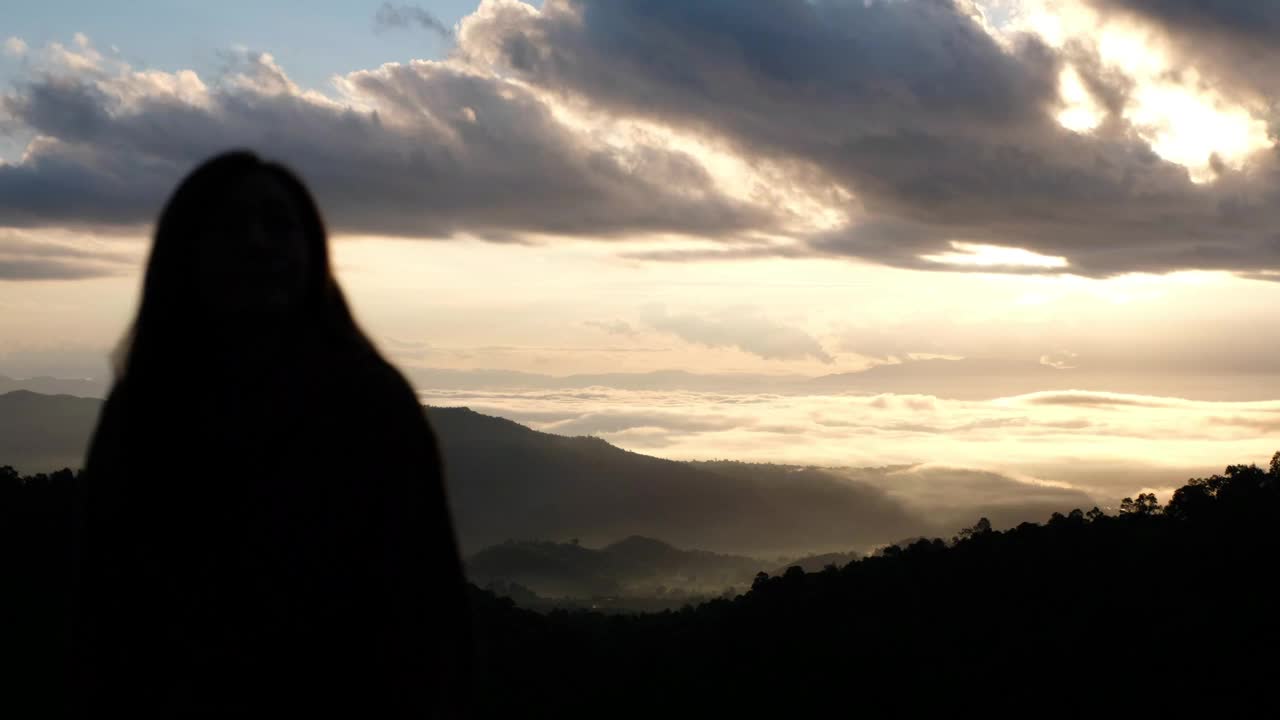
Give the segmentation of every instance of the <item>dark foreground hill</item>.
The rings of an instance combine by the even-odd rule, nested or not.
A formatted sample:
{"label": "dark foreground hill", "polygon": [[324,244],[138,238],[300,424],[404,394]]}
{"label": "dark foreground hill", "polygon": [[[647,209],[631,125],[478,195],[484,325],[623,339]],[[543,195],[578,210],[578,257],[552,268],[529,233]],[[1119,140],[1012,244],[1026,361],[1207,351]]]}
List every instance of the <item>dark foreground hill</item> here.
{"label": "dark foreground hill", "polygon": [[1126,502],[1117,516],[1080,511],[998,533],[983,521],[951,541],[924,540],[837,568],[809,574],[796,567],[777,577],[761,576],[746,594],[675,612],[629,617],[560,612],[539,617],[483,592],[474,597],[482,644],[482,703],[495,717],[514,712],[566,716],[917,717],[1275,717],[1280,710],[1278,648],[1280,617],[1275,571],[1280,555],[1280,461],[1268,472],[1253,466],[1230,466],[1224,474],[1191,481],[1162,509],[1152,495]]}
{"label": "dark foreground hill", "polygon": [[[1280,595],[1275,580],[1280,541],[1280,453],[1269,470],[1233,465],[1222,474],[1189,482],[1162,508],[1151,495],[1125,502],[1118,515],[1077,511],[999,533],[983,520],[950,541],[926,540],[814,574],[791,568],[779,577],[759,576],[748,593],[676,611],[634,616],[559,611],[539,615],[476,588],[472,595],[476,646],[474,700],[478,717],[966,717],[1275,717],[1280,710],[1277,692]],[[67,695],[58,672],[65,645],[66,518],[72,474],[26,477],[0,470],[0,560],[9,590],[0,599],[5,638],[2,701],[12,717],[53,717]]]}
{"label": "dark foreground hill", "polygon": [[507,420],[479,414],[465,408],[430,408],[428,414],[440,440],[448,473],[450,498],[464,547],[471,551],[509,540],[578,538],[583,544],[602,545],[627,535],[657,537],[678,546],[745,554],[798,554],[818,550],[848,550],[932,529],[928,523],[877,488],[822,469],[742,463],[681,463],[627,451],[594,437],[568,437],[539,432]]}

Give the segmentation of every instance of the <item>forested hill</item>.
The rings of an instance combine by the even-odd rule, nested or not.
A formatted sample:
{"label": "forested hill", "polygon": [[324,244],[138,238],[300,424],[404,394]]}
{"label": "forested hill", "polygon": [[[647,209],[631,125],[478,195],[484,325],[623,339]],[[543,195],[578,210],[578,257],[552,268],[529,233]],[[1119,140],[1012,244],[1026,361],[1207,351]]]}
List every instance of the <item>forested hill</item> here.
{"label": "forested hill", "polygon": [[694,550],[679,549],[657,539],[633,536],[597,549],[586,547],[577,542],[513,541],[491,546],[469,557],[466,562],[468,578],[482,587],[492,583],[515,583],[545,597],[591,598],[600,596],[639,595],[666,595],[668,590],[679,590],[679,597],[673,598],[674,606],[679,606],[681,597],[690,592],[717,595],[732,587],[744,588],[766,564],[753,558]]}
{"label": "forested hill", "polygon": [[[1280,698],[1275,692],[1280,615],[1275,573],[1280,551],[1280,454],[1270,470],[1238,465],[1183,486],[1163,508],[1149,494],[1124,503],[1118,515],[1079,511],[1000,532],[981,521],[951,540],[926,540],[814,574],[795,568],[775,577],[760,575],[747,593],[674,612],[629,616],[573,612],[533,613],[478,589],[473,590],[473,619],[477,642],[474,697],[479,717],[827,717],[1015,716],[1020,717],[1276,717]],[[64,639],[66,528],[71,472],[25,478],[0,470],[0,548],[10,590],[0,600],[6,627],[5,706],[25,710],[14,717],[44,717],[66,696],[56,671]]]}
{"label": "forested hill", "polygon": [[1280,597],[1274,577],[1280,557],[1280,462],[1268,471],[1252,466],[1230,466],[1223,474],[1191,481],[1163,508],[1149,495],[1125,503],[1119,515],[1077,512],[998,533],[981,521],[952,541],[928,540],[814,574],[794,568],[777,577],[760,576],[749,592],[732,600],[719,599],[682,611],[626,618],[577,613],[531,614],[483,592],[475,593],[483,656],[479,697],[493,717],[534,707],[544,716],[603,716],[896,717],[1276,717],[1280,710],[1278,646],[1280,634]]}
{"label": "forested hill", "polygon": [[736,554],[793,554],[864,547],[930,529],[932,524],[874,486],[818,468],[792,469],[783,466],[743,463],[710,464],[677,462],[623,450],[595,437],[567,437],[538,432],[507,420],[483,415],[464,408],[429,408],[428,413],[444,454],[451,500],[464,546],[471,552],[510,539],[518,540],[579,538],[584,544],[603,545],[633,535],[660,538],[675,545]]}

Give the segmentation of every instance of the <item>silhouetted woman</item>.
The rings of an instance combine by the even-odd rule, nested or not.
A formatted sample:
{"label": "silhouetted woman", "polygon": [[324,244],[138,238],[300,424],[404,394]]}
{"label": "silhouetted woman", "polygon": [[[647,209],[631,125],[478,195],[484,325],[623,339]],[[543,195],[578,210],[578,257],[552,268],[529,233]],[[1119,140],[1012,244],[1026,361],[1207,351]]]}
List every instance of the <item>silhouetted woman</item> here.
{"label": "silhouetted woman", "polygon": [[156,228],[138,314],[90,448],[79,505],[80,551],[76,619],[78,706],[95,717],[113,710],[180,716],[273,712],[292,717],[323,711],[373,716],[455,716],[461,708],[468,656],[464,584],[446,501],[436,441],[414,392],[358,329],[330,270],[325,230],[312,198],[293,173],[239,151],[215,157],[186,177],[169,201]]}

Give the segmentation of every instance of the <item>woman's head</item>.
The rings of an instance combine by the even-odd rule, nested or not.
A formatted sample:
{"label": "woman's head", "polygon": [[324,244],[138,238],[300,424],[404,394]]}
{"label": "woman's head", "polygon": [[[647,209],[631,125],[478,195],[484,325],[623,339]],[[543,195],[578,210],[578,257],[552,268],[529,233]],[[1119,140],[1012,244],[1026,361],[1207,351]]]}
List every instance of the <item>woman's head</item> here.
{"label": "woman's head", "polygon": [[182,181],[167,203],[156,227],[139,309],[118,373],[136,370],[155,374],[172,363],[198,362],[222,344],[261,337],[286,337],[321,332],[363,341],[331,272],[324,226],[316,204],[300,180],[285,167],[240,150],[219,155],[202,164]]}
{"label": "woman's head", "polygon": [[310,278],[311,265],[317,262],[316,253],[324,250],[323,236],[317,241],[313,224],[303,221],[308,210],[300,205],[291,183],[270,165],[252,168],[204,199],[203,217],[186,217],[195,221],[178,235],[192,237],[196,272],[194,280],[199,291],[196,299],[204,320],[216,325],[251,327],[288,322],[305,304],[309,282],[319,282],[321,278]]}

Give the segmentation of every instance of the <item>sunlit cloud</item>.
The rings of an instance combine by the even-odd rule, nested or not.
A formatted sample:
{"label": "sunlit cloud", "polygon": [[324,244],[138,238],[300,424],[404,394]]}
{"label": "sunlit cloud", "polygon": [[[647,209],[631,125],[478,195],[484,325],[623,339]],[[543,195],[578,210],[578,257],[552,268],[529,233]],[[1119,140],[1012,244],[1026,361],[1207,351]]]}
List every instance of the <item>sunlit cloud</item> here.
{"label": "sunlit cloud", "polygon": [[852,194],[840,185],[811,172],[769,159],[747,156],[713,135],[689,130],[635,116],[625,116],[599,112],[587,103],[543,90],[532,84],[516,82],[519,86],[541,98],[558,121],[586,137],[592,137],[632,158],[633,165],[644,156],[635,152],[636,148],[663,147],[682,153],[696,160],[720,193],[744,203],[768,205],[787,221],[781,229],[794,235],[837,228],[847,222]]}
{"label": "sunlit cloud", "polygon": [[[1265,119],[1247,106],[1226,99],[1205,82],[1197,67],[1173,56],[1171,47],[1159,35],[1129,18],[1103,15],[1082,2],[1070,0],[1026,0],[1022,5],[1026,12],[1008,30],[1031,32],[1055,48],[1091,48],[1105,69],[1117,73],[1131,84],[1121,114],[1160,157],[1186,167],[1194,183],[1214,181],[1224,167],[1239,171],[1256,152],[1275,146]],[[1061,110],[1057,114],[1058,123],[1075,132],[1089,132],[1099,128],[1107,113],[1083,82],[1076,67],[1067,64],[1060,77]]]}
{"label": "sunlit cloud", "polygon": [[1046,256],[1024,249],[954,241],[950,243],[955,251],[931,255],[922,255],[920,259],[930,262],[949,265],[970,266],[978,268],[1036,268],[1055,269],[1066,268],[1069,264],[1066,258]]}
{"label": "sunlit cloud", "polygon": [[1064,107],[1057,115],[1058,122],[1064,127],[1075,132],[1088,132],[1098,127],[1105,118],[1105,112],[1085,87],[1077,71],[1068,65],[1062,72],[1060,79],[1060,91]]}
{"label": "sunlit cloud", "polygon": [[26,54],[28,47],[27,43],[22,38],[15,36],[10,36],[4,41],[3,48],[5,54],[14,57],[20,57]]}
{"label": "sunlit cloud", "polygon": [[1206,182],[1215,178],[1223,165],[1238,171],[1253,153],[1272,146],[1265,120],[1255,117],[1242,107],[1224,104],[1210,93],[1197,92],[1183,85],[1168,83],[1150,83],[1136,87],[1125,115],[1149,141],[1153,150],[1164,158],[1187,167],[1194,181]]}

